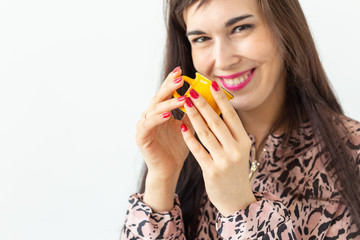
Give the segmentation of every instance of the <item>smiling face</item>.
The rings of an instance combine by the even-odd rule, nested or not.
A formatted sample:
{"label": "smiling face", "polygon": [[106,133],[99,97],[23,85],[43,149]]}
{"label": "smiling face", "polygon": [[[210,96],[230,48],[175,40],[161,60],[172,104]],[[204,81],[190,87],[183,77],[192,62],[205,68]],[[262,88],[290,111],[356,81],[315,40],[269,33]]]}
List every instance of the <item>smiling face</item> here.
{"label": "smiling face", "polygon": [[282,67],[283,61],[280,55],[274,39],[258,8],[257,0],[210,0],[208,3],[198,8],[198,3],[191,6],[184,12],[184,20],[186,24],[186,32],[191,46],[193,63],[196,70],[210,79],[217,82],[233,94],[234,98],[231,102],[238,112],[264,109],[268,112],[275,108],[280,106],[284,100],[285,92],[285,79],[282,73]]}

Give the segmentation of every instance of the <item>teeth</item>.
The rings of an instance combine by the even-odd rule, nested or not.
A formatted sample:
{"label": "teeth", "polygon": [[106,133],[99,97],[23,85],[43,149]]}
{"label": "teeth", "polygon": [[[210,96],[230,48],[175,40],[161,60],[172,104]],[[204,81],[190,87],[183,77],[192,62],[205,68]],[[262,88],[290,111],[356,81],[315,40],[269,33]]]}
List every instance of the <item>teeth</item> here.
{"label": "teeth", "polygon": [[243,76],[232,79],[224,79],[224,81],[227,85],[231,85],[232,86],[237,85],[244,82],[250,75],[250,72],[249,72],[244,75]]}

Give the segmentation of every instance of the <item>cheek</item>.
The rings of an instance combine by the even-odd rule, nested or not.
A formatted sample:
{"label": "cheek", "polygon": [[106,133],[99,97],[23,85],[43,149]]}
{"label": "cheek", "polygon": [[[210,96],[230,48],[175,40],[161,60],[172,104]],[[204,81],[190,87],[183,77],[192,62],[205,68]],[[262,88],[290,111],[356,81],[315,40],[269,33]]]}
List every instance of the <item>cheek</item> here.
{"label": "cheek", "polygon": [[192,58],[194,66],[196,70],[197,71],[206,74],[208,69],[210,68],[211,63],[209,54],[204,50],[199,49],[197,50],[193,50],[192,53]]}
{"label": "cheek", "polygon": [[260,63],[266,63],[271,61],[277,57],[276,45],[274,40],[271,34],[268,29],[263,27],[259,27],[255,32],[248,37],[242,40],[238,47],[238,51],[242,53],[246,56]]}
{"label": "cheek", "polygon": [[274,46],[266,41],[262,39],[247,39],[245,42],[244,40],[240,46],[239,44],[238,50],[244,57],[248,58],[260,63],[266,63],[274,59],[276,53],[274,50]]}
{"label": "cheek", "polygon": [[282,63],[282,59],[273,40],[273,38],[267,34],[259,34],[247,40],[242,42],[240,51],[242,52],[244,56],[252,60],[257,63],[261,70],[259,73],[262,79],[266,79],[267,82],[271,82],[275,83],[281,74],[282,68],[281,69]]}

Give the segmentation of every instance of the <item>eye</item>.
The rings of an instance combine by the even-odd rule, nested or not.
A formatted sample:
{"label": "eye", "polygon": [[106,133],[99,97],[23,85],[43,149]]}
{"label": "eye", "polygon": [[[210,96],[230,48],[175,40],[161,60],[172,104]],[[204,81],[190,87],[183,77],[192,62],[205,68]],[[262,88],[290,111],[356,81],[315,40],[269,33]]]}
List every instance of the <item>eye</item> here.
{"label": "eye", "polygon": [[202,43],[210,39],[211,38],[203,36],[201,37],[196,38],[191,41],[193,43]]}
{"label": "eye", "polygon": [[239,33],[251,28],[253,28],[254,25],[250,24],[243,24],[245,25],[241,25],[236,27],[232,30],[232,33]]}

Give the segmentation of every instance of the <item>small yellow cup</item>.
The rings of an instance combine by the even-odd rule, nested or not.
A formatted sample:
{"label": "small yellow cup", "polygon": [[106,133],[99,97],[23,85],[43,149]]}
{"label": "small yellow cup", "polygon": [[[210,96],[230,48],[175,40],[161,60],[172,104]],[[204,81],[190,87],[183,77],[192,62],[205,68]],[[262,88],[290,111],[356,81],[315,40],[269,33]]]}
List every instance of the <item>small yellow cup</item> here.
{"label": "small yellow cup", "polygon": [[[184,95],[188,97],[189,97],[189,91],[192,89],[196,90],[201,96],[205,98],[205,99],[219,116],[221,112],[219,108],[214,99],[210,90],[211,84],[212,81],[208,79],[199,73],[196,73],[195,79],[193,79],[183,75],[182,77],[190,86],[189,88]],[[229,92],[222,88],[221,88],[225,93],[228,99],[229,100],[234,98]],[[180,96],[177,91],[173,91],[173,95],[175,98],[180,97]],[[185,108],[183,107],[178,108],[184,112],[186,112]]]}

